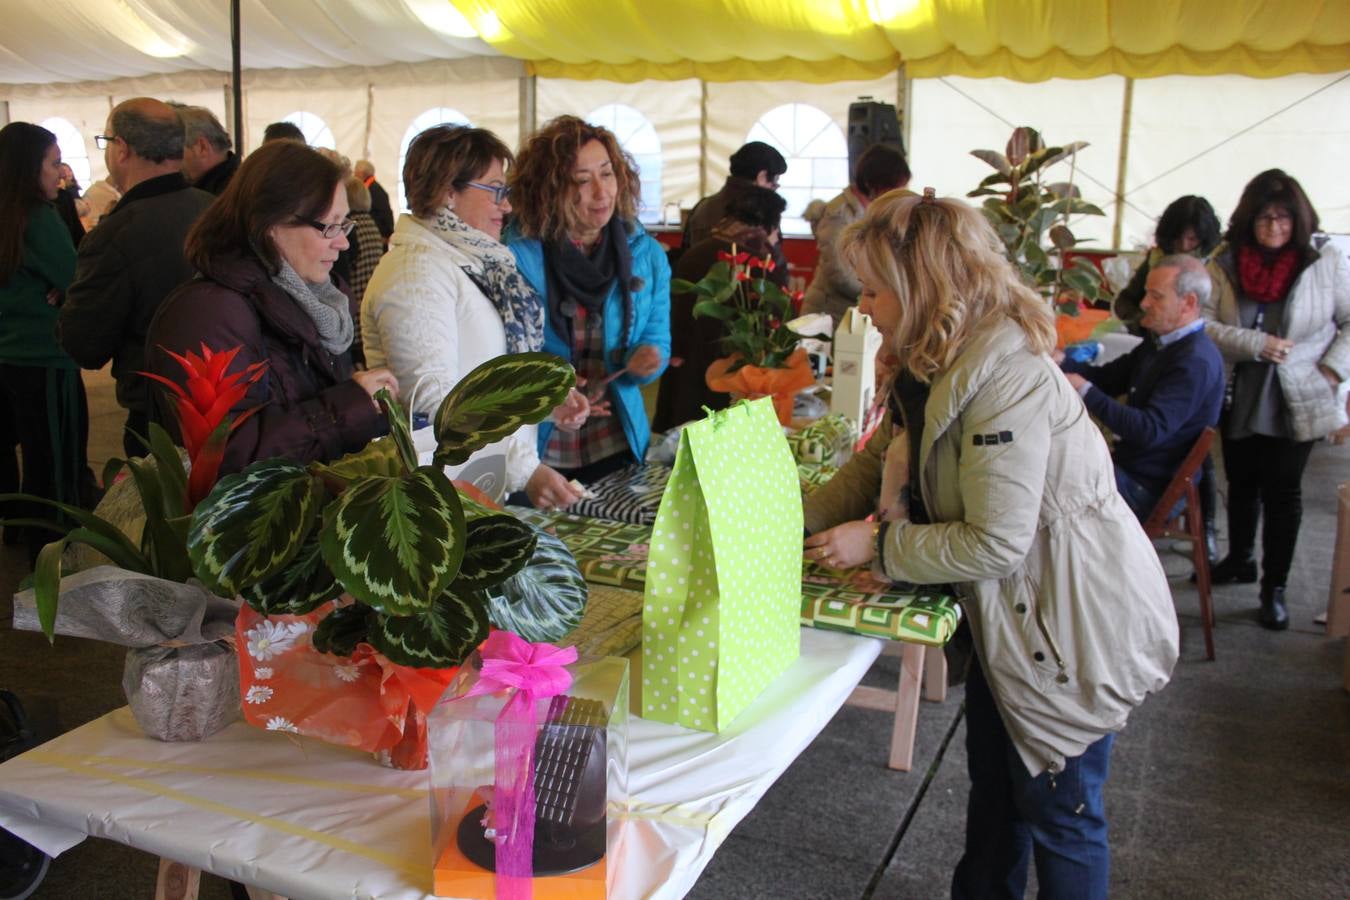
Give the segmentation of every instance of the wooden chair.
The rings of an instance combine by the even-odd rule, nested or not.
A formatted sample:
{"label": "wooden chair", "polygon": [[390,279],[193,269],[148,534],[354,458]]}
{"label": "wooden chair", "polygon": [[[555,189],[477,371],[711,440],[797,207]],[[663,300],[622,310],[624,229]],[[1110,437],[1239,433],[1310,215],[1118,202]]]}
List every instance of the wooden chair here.
{"label": "wooden chair", "polygon": [[[1215,622],[1202,512],[1195,477],[1208,454],[1216,432],[1214,428],[1208,426],[1199,436],[1143,525],[1146,534],[1152,539],[1164,538],[1188,540],[1191,544],[1196,587],[1199,595],[1201,616],[1207,659],[1214,660],[1213,629]],[[1185,502],[1177,516],[1172,516],[1172,511],[1183,498]]]}

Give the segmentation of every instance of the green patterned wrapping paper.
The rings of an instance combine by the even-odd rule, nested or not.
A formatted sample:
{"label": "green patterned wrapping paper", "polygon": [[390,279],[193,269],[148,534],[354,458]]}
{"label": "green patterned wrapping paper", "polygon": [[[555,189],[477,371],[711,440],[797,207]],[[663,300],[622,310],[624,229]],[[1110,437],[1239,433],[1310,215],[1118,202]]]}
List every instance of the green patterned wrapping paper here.
{"label": "green patterned wrapping paper", "polygon": [[787,439],[797,463],[822,464],[837,468],[851,456],[856,431],[846,416],[838,413],[830,413],[802,429],[787,433]]}
{"label": "green patterned wrapping paper", "polygon": [[[801,625],[942,647],[953,634],[961,618],[960,604],[950,595],[922,591],[904,592],[874,582],[866,572],[830,570],[811,562],[804,565],[800,617]],[[542,527],[553,529],[572,551],[587,582],[643,592],[650,530],[644,526],[587,519],[562,513],[526,512],[517,514]]]}

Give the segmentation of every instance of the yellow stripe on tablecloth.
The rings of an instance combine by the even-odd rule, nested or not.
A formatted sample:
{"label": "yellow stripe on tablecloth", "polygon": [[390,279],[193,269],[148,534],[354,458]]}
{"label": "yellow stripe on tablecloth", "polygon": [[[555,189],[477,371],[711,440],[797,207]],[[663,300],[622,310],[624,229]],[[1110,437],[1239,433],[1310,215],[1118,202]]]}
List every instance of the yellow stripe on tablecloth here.
{"label": "yellow stripe on tablecloth", "polygon": [[248,780],[300,785],[334,791],[418,799],[426,796],[425,789],[395,788],[274,773],[244,768],[198,766],[155,761],[140,758],[94,755],[75,755],[37,749],[25,754],[25,759],[41,762],[49,762],[62,767],[71,769],[111,766],[118,766],[207,775],[222,775]]}
{"label": "yellow stripe on tablecloth", "polygon": [[[188,805],[295,836],[345,852],[369,859],[392,870],[423,880],[427,874],[425,860],[414,861],[378,850],[322,832],[300,826],[275,817],[256,814],[233,806],[199,797],[143,779],[120,775],[100,769],[99,777]],[[31,750],[27,758],[34,761],[38,757],[45,757],[42,761],[73,772],[88,771],[90,766],[66,761],[62,759],[80,759],[64,754]]]}

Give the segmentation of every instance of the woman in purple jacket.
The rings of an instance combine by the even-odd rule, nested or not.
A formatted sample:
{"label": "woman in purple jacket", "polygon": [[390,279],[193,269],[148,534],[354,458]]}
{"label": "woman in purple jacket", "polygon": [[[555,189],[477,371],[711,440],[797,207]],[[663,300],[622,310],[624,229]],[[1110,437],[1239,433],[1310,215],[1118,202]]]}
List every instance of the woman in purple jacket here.
{"label": "woman in purple jacket", "polygon": [[327,461],[359,449],[384,430],[384,420],[373,395],[383,386],[397,392],[397,382],[387,369],[354,371],[349,352],[354,330],[346,293],[329,276],[338,254],[348,246],[347,235],[352,227],[340,168],[313,150],[297,142],[273,142],[249,155],[219,199],[203,214],[189,234],[184,252],[199,274],[168,297],[155,316],[148,333],[146,358],[153,372],[185,385],[186,374],[167,352],[199,351],[202,343],[215,352],[241,347],[230,371],[266,360],[266,372],[232,414],[259,407],[231,436],[221,473],[237,471],[255,460],[278,457],[299,461]]}

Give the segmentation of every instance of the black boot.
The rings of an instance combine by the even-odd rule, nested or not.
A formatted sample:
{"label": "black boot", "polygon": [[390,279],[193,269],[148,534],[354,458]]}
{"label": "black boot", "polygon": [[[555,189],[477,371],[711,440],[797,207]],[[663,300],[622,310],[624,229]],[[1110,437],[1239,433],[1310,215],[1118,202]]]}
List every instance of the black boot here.
{"label": "black boot", "polygon": [[1216,528],[1217,495],[1216,480],[1212,458],[1207,456],[1202,466],[1200,479],[1197,485],[1201,509],[1207,559],[1210,569],[1214,567],[1218,559]]}
{"label": "black boot", "polygon": [[1257,579],[1257,568],[1255,560],[1249,555],[1245,556],[1236,556],[1231,553],[1213,566],[1210,573],[1211,583],[1216,584],[1241,583],[1254,583]]}
{"label": "black boot", "polygon": [[1289,619],[1284,598],[1285,585],[1261,587],[1260,598],[1261,607],[1257,617],[1261,626],[1273,630],[1286,630],[1289,624]]}

